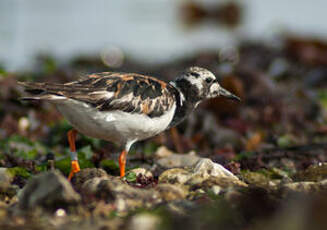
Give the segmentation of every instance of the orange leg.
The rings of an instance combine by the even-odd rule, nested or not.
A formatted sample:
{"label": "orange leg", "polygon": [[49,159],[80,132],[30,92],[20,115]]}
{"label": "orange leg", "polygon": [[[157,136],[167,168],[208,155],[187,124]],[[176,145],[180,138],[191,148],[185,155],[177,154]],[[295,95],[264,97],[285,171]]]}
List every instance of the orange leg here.
{"label": "orange leg", "polygon": [[121,178],[125,176],[125,169],[126,161],[127,151],[125,150],[123,150],[120,155],[119,158],[120,174],[120,176]]}
{"label": "orange leg", "polygon": [[71,153],[71,170],[69,175],[68,178],[69,182],[71,180],[74,174],[80,171],[80,167],[78,162],[78,158],[77,156],[75,143],[77,132],[76,130],[72,129],[67,134],[69,144]]}

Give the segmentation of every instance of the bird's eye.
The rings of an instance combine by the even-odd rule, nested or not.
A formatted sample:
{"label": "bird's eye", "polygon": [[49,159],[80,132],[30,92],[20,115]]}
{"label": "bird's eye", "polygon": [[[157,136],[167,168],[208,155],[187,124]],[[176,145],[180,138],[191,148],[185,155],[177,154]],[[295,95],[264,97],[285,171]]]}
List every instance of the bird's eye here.
{"label": "bird's eye", "polygon": [[213,82],[214,79],[210,78],[206,78],[205,80],[208,84]]}

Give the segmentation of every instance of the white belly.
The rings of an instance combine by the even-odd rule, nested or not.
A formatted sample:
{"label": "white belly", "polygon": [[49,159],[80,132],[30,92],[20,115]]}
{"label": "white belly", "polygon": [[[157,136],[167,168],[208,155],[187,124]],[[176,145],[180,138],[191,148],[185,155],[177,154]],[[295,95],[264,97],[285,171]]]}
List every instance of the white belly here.
{"label": "white belly", "polygon": [[175,105],[161,117],[151,118],[145,115],[139,114],[132,114],[116,110],[117,111],[100,112],[88,104],[74,100],[69,99],[58,101],[56,103],[58,109],[74,128],[85,135],[117,143],[117,144],[124,145],[129,142],[135,142],[133,141],[143,140],[156,135],[163,131],[167,128],[173,117],[175,109]]}

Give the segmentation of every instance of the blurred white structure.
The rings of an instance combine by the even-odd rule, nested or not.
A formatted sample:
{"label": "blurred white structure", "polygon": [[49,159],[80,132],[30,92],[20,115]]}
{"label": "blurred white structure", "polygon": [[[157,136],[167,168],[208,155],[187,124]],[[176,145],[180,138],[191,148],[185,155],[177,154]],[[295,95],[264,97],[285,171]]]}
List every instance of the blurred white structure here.
{"label": "blurred white structure", "polygon": [[46,0],[0,0],[0,63],[11,71],[30,67],[36,55],[42,52],[50,53],[64,60],[80,54],[97,55],[109,47],[118,47],[134,57],[146,62],[157,63],[188,54],[200,49],[226,47],[234,44],[242,37],[266,38],[287,28],[298,33],[312,33],[327,36],[327,30],[326,17],[327,1],[317,0],[313,2],[307,1],[291,0],[286,2],[281,0],[272,1],[252,0],[241,1],[245,9],[245,16],[244,25],[234,32],[208,24],[189,30],[180,23],[178,5],[181,1],[171,0],[96,0],[92,1],[82,0],[58,0],[54,1]]}

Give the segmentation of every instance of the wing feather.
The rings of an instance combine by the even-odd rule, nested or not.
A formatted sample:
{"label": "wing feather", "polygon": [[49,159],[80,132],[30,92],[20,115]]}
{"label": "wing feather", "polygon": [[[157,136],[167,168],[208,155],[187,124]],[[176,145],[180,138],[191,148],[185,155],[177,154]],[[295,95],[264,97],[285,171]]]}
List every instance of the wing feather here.
{"label": "wing feather", "polygon": [[174,103],[174,95],[169,92],[173,86],[155,78],[138,74],[128,73],[105,72],[105,73],[92,74],[83,79],[63,84],[45,83],[34,83],[26,82],[20,83],[25,87],[27,92],[33,94],[35,99],[41,99],[47,95],[53,95],[60,96],[85,102],[93,106],[101,111],[119,110],[134,113],[145,114],[151,117],[159,116],[172,107]]}

